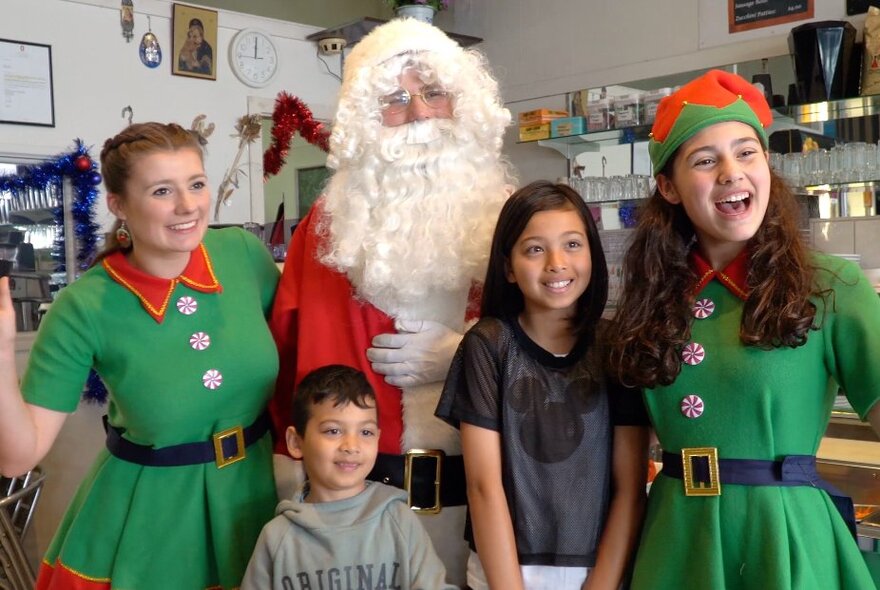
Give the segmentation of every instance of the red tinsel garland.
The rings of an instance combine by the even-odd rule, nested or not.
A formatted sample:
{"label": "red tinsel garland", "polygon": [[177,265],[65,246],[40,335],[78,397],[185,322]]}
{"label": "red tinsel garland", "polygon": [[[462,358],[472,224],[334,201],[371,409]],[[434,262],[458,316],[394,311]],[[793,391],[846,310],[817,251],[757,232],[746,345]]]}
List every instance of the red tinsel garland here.
{"label": "red tinsel garland", "polygon": [[277,96],[272,116],[273,124],[271,132],[272,138],[272,144],[264,154],[264,177],[267,178],[277,174],[284,166],[293,134],[297,132],[311,144],[316,146],[326,152],[329,150],[329,134],[324,127],[323,123],[314,119],[310,110],[300,99],[282,90]]}

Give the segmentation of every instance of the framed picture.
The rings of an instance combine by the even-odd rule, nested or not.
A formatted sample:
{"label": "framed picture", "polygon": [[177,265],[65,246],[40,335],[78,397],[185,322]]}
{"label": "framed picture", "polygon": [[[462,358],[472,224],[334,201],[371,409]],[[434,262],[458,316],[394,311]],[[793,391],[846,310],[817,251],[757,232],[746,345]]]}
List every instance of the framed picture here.
{"label": "framed picture", "polygon": [[323,190],[331,172],[326,166],[309,167],[296,169],[297,183],[298,207],[298,218],[304,217]]}
{"label": "framed picture", "polygon": [[6,123],[55,127],[51,47],[47,45],[14,40],[0,39],[0,117],[0,123]]}
{"label": "framed picture", "polygon": [[215,50],[218,37],[218,15],[216,11],[175,3],[172,7],[172,73],[176,75],[216,80],[217,58]]}

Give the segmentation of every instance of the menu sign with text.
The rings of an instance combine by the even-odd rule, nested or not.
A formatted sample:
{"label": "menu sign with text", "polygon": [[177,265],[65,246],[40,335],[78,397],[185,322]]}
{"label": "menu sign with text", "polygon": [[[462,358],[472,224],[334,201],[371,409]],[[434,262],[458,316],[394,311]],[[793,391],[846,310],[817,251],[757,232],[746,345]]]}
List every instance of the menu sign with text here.
{"label": "menu sign with text", "polygon": [[814,0],[728,0],[728,23],[729,33],[734,33],[768,27],[791,22],[810,19],[814,17]]}

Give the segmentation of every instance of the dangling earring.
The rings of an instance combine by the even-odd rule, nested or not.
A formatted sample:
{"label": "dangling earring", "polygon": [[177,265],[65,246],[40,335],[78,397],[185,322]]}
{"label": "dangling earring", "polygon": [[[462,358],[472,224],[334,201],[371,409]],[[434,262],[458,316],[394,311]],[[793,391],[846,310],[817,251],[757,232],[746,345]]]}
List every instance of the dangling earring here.
{"label": "dangling earring", "polygon": [[116,230],[115,235],[117,241],[119,245],[122,249],[128,249],[131,245],[132,242],[131,235],[126,225],[125,221],[121,221],[120,227]]}

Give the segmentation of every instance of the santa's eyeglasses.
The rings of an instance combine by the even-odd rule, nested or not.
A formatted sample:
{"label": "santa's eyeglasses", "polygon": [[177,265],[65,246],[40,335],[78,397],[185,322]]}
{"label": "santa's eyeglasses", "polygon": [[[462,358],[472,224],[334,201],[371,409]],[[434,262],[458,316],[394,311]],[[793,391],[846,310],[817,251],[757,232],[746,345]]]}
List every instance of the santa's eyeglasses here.
{"label": "santa's eyeglasses", "polygon": [[415,97],[420,97],[429,108],[436,109],[442,108],[449,104],[450,97],[450,93],[442,88],[437,86],[425,86],[420,93],[413,94],[403,88],[399,88],[394,92],[379,98],[380,109],[387,114],[398,114],[404,111],[408,108]]}

